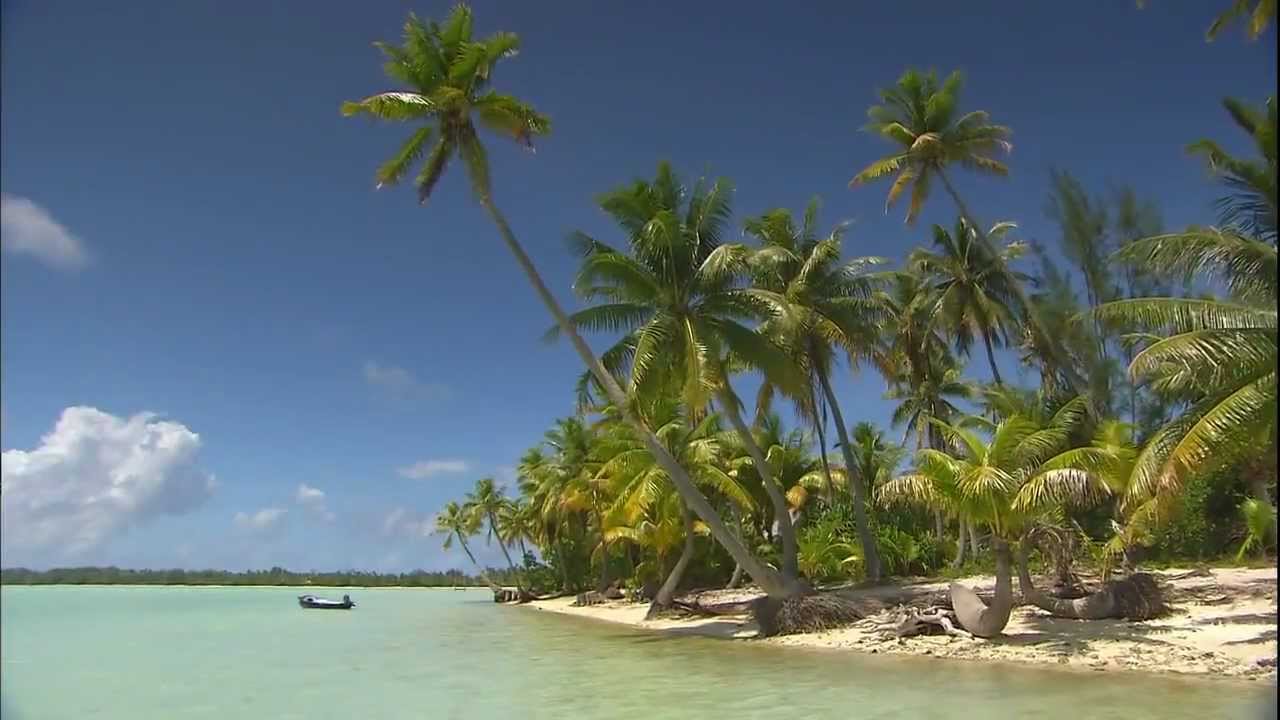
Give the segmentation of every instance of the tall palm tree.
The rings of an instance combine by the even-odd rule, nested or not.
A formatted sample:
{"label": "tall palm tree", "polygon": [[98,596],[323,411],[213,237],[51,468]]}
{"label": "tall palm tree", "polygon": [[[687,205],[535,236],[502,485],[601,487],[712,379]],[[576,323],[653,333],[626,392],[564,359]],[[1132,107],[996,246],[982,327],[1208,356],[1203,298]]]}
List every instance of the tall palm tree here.
{"label": "tall palm tree", "polygon": [[934,226],[933,239],[936,251],[918,249],[909,256],[909,265],[931,283],[934,295],[933,320],[952,338],[958,352],[968,355],[975,335],[981,336],[994,382],[1003,384],[994,355],[993,346],[1006,343],[1017,322],[1014,308],[1020,305],[1018,285],[1027,279],[1025,275],[1011,269],[1010,263],[1022,254],[1024,245],[1012,241],[997,251],[991,243],[999,240],[1014,227],[1011,223],[999,223],[986,233],[987,242],[981,242],[976,231],[962,216],[951,233],[940,226]]}
{"label": "tall palm tree", "polygon": [[[818,204],[815,198],[806,209],[801,226],[797,228],[789,210],[778,209],[747,221],[745,230],[761,243],[750,259],[754,282],[753,297],[764,300],[773,312],[761,329],[789,350],[807,380],[797,398],[801,411],[820,429],[822,424],[814,397],[816,387],[832,414],[847,471],[855,466],[841,408],[829,379],[841,353],[856,365],[857,359],[872,357],[884,314],[877,296],[884,278],[872,275],[867,271],[882,262],[879,258],[862,257],[844,261],[840,258],[844,224],[820,238],[816,228]],[[854,472],[846,472],[854,507],[854,515],[868,579],[880,579],[881,563],[867,515],[867,479]],[[825,439],[820,454],[825,464]]]}
{"label": "tall palm tree", "polygon": [[[550,121],[518,98],[488,90],[494,67],[501,60],[512,56],[520,45],[517,35],[501,32],[481,41],[472,38],[472,12],[466,5],[458,5],[442,24],[422,21],[412,14],[405,25],[403,44],[377,43],[388,60],[384,67],[389,77],[407,89],[382,91],[359,101],[343,103],[344,115],[367,114],[385,120],[416,123],[418,127],[400,149],[376,174],[379,186],[396,183],[426,154],[426,158],[415,181],[420,201],[427,200],[454,154],[464,160],[475,196],[494,221],[502,239],[542,301],[609,399],[626,411],[626,393],[580,337],[494,202],[487,153],[480,141],[475,120],[489,130],[531,147],[533,137],[549,132]],[[634,413],[627,417],[672,476],[673,481],[692,510],[707,523],[713,536],[738,560],[769,595],[782,598],[802,591],[755,558],[716,514],[710,504]],[[428,153],[426,147],[434,136],[435,142]]]}
{"label": "tall palm tree", "polygon": [[[959,72],[954,72],[940,85],[933,71],[925,74],[909,68],[892,88],[880,90],[882,103],[867,110],[870,121],[864,129],[875,132],[899,147],[898,151],[871,164],[856,175],[850,183],[851,187],[893,175],[895,179],[887,198],[886,210],[896,202],[909,185],[913,189],[906,222],[913,223],[929,194],[933,179],[937,177],[953,200],[961,216],[979,236],[983,244],[989,245],[977,220],[951,183],[946,171],[949,166],[957,165],[988,175],[1007,176],[1009,168],[995,155],[1011,152],[1012,146],[1008,140],[1012,133],[1008,127],[992,124],[986,111],[973,111],[957,116],[957,107],[963,82]],[[1082,392],[1086,385],[1074,369],[1061,362],[1073,392]],[[1017,301],[1012,310],[1023,315],[1028,304],[1020,284],[1010,288]],[[1040,329],[1055,356],[1065,356],[1065,350]],[[1035,327],[1038,318],[1028,313],[1025,320]],[[988,246],[987,255],[994,258],[1001,253]]]}
{"label": "tall palm tree", "polygon": [[992,124],[987,112],[978,110],[958,115],[959,94],[963,84],[963,77],[958,71],[951,73],[940,85],[934,72],[923,73],[909,68],[893,87],[879,91],[882,104],[871,107],[868,112],[870,121],[865,129],[876,133],[897,146],[897,152],[876,161],[858,173],[850,183],[851,187],[889,176],[895,177],[886,201],[886,211],[892,207],[907,188],[911,187],[911,198],[906,219],[908,224],[913,223],[928,196],[934,179],[940,180],[965,218],[976,228],[976,223],[948,178],[946,168],[955,165],[986,174],[1008,176],[1008,167],[994,156],[1012,150],[1009,127]]}
{"label": "tall palm tree", "polygon": [[[786,500],[740,412],[741,403],[728,380],[731,365],[759,367],[777,386],[792,387],[791,370],[785,356],[769,338],[742,323],[762,319],[770,309],[742,285],[748,251],[744,246],[720,242],[730,211],[731,186],[723,178],[708,186],[700,181],[691,191],[682,185],[668,163],[663,162],[653,181],[638,181],[601,196],[600,206],[627,234],[628,251],[620,251],[579,231],[570,240],[584,258],[574,288],[583,299],[599,303],[572,315],[569,322],[588,331],[622,331],[624,336],[601,356],[610,371],[629,374],[628,385],[636,398],[654,398],[666,388],[677,387],[685,407],[698,414],[713,400],[752,455],[778,519],[783,546],[782,575],[792,580],[797,577],[795,533],[786,511]],[[560,330],[553,327],[548,336],[554,337]]]}
{"label": "tall palm tree", "polygon": [[912,502],[959,513],[991,529],[997,566],[995,598],[989,607],[970,589],[953,583],[950,589],[958,619],[967,630],[984,638],[1000,634],[1013,606],[1010,543],[1018,543],[1045,514],[1068,504],[1080,506],[1096,503],[1111,494],[1124,470],[1123,463],[1104,446],[1070,447],[1071,433],[1087,418],[1087,403],[1079,397],[1065,405],[1044,424],[1017,415],[993,425],[978,417],[972,422],[991,428],[989,440],[962,425],[934,421],[958,451],[956,456],[930,448],[916,452],[916,470],[881,485],[876,497],[881,503]]}
{"label": "tall palm tree", "polygon": [[497,591],[501,589],[489,576],[485,570],[476,560],[465,539],[478,531],[477,516],[457,503],[450,501],[436,517],[436,533],[445,535],[443,546],[446,550],[451,548],[455,538],[482,578],[492,590]]}
{"label": "tall palm tree", "polygon": [[473,491],[467,494],[463,509],[476,515],[476,526],[487,527],[486,542],[496,541],[516,581],[518,589],[523,593],[524,588],[520,573],[511,557],[501,532],[498,515],[509,501],[491,477],[485,477],[476,481]]}

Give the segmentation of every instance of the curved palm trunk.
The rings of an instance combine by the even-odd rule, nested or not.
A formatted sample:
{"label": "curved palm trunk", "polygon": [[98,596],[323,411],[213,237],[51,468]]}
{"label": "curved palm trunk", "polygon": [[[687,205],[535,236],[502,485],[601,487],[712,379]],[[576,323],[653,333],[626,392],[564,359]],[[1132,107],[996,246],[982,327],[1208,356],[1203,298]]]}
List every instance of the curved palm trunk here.
{"label": "curved palm trunk", "polygon": [[685,534],[683,547],[680,556],[657,593],[646,615],[646,619],[652,619],[661,610],[671,606],[675,593],[692,558],[694,551],[694,526],[692,513],[682,504],[681,510],[683,519]]}
{"label": "curved palm trunk", "polygon": [[993,536],[993,548],[996,560],[996,575],[995,592],[991,606],[987,606],[974,590],[954,582],[949,587],[953,608],[961,625],[975,636],[989,638],[998,636],[1007,624],[1013,607],[1010,549],[1004,540]]}
{"label": "curved palm trunk", "polygon": [[976,561],[978,557],[980,549],[979,539],[977,533],[976,526],[972,523],[968,523],[968,530],[970,542],[970,549],[973,557]]}
{"label": "curved palm trunk", "polygon": [[623,413],[654,458],[667,474],[689,508],[706,523],[713,536],[771,597],[786,598],[801,594],[806,590],[793,578],[788,578],[763,563],[735,538],[708,500],[697,488],[688,474],[669,453],[652,431],[636,416],[619,384],[603,366],[573,326],[566,314],[544,283],[532,262],[513,234],[509,225],[488,194],[481,194],[480,201],[495,223],[502,238],[536,292],[591,373],[604,389],[611,402]]}
{"label": "curved palm trunk", "polygon": [[562,591],[567,593],[572,591],[566,558],[565,546],[563,540],[557,537],[556,544],[557,544],[562,583]]}
{"label": "curved palm trunk", "polygon": [[1028,541],[1024,539],[1020,545],[1017,560],[1018,565],[1019,583],[1023,601],[1046,611],[1056,617],[1075,619],[1099,619],[1119,617],[1123,614],[1114,594],[1106,591],[1094,593],[1078,599],[1067,600],[1050,597],[1035,588],[1030,576],[1027,558],[1027,549]]}
{"label": "curved palm trunk", "polygon": [[495,592],[502,590],[501,586],[497,585],[489,576],[483,567],[477,562],[468,545],[463,535],[459,532],[455,531],[455,536],[458,540],[460,545],[469,559],[476,568],[479,573],[482,580],[484,580],[491,590]]}
{"label": "curved palm trunk", "polygon": [[512,560],[507,548],[501,537],[496,530],[497,526],[496,519],[491,509],[485,514],[487,514],[493,534],[507,562],[515,580],[517,589],[522,596],[524,593],[524,585],[522,579],[522,575]]}
{"label": "curved palm trunk", "polygon": [[736,430],[752,459],[774,511],[782,542],[782,573],[784,577],[793,579],[798,577],[798,548],[791,513],[784,494],[765,458],[764,454],[738,410],[738,401],[726,384],[722,384],[717,393],[721,410]]}
{"label": "curved palm trunk", "polygon": [[876,544],[869,525],[864,479],[858,476],[850,442],[839,405],[826,374],[819,368],[816,372],[828,405],[831,410],[846,468],[847,479],[854,504],[854,517],[865,562],[867,579],[874,581],[880,580],[882,572],[881,562]]}

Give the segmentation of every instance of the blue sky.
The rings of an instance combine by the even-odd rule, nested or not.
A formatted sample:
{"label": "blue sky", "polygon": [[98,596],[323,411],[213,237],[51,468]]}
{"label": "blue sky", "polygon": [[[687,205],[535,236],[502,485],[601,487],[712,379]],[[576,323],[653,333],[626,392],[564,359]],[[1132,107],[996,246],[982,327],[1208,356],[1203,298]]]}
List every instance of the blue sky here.
{"label": "blue sky", "polygon": [[[445,179],[429,207],[419,208],[410,189],[374,191],[372,172],[406,131],[339,116],[339,103],[388,87],[371,40],[397,38],[406,12],[440,16],[447,3],[279,3],[236,6],[210,2],[103,4],[5,1],[2,24],[4,105],[0,168],[6,197],[2,343],[5,565],[86,562],[158,567],[443,568],[463,563],[418,532],[430,514],[485,474],[509,482],[516,459],[556,417],[570,412],[579,363],[567,346],[539,342],[549,321],[456,172]],[[1225,94],[1259,102],[1276,86],[1275,33],[1248,44],[1237,31],[1205,44],[1213,4],[1158,2],[1140,12],[1127,2],[939,4],[910,14],[883,4],[810,3],[755,8],[736,3],[633,4],[477,2],[477,29],[518,31],[523,54],[499,67],[494,85],[521,95],[553,117],[555,131],[534,154],[492,147],[497,201],[564,302],[574,267],[562,240],[572,228],[617,239],[592,198],[671,159],[687,178],[706,172],[735,180],[737,218],[822,196],[824,223],[853,220],[846,252],[900,258],[954,211],[939,193],[914,229],[882,211],[885,186],[849,191],[848,178],[887,148],[859,129],[878,88],[892,83],[907,65],[966,71],[964,103],[1015,129],[1009,180],[959,177],[958,186],[980,218],[1016,220],[1025,239],[1057,240],[1043,212],[1050,166],[1071,170],[1094,192],[1125,182],[1159,203],[1168,227],[1209,221],[1215,189],[1182,146],[1205,135],[1245,149],[1218,102]],[[867,374],[837,382],[848,420],[887,420],[882,380]]]}

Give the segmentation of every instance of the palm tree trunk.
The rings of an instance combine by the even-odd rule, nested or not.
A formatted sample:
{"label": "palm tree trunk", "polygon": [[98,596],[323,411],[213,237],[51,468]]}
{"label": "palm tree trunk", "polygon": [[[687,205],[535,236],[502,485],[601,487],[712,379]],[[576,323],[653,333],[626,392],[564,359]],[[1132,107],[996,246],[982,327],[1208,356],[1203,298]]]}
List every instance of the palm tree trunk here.
{"label": "palm tree trunk", "polygon": [[610,581],[608,563],[608,556],[609,544],[605,537],[605,532],[603,516],[597,508],[595,511],[600,537],[601,563],[601,573],[597,590],[601,592],[608,588]]}
{"label": "palm tree trunk", "polygon": [[867,578],[873,582],[881,580],[882,566],[875,540],[870,528],[867,510],[867,489],[864,484],[864,478],[859,477],[851,445],[838,401],[826,375],[821,369],[817,369],[816,373],[828,406],[831,410],[842,454],[845,460],[847,480],[853,500],[854,517],[865,564]]}
{"label": "palm tree trunk", "polygon": [[968,530],[970,542],[970,548],[972,556],[976,560],[978,556],[980,548],[979,540],[976,529],[974,524],[970,523],[968,525]]}
{"label": "palm tree trunk", "polygon": [[480,196],[480,202],[493,220],[502,238],[541,300],[611,401],[635,429],[651,454],[666,473],[690,509],[706,523],[712,535],[744,568],[768,595],[777,598],[787,598],[803,593],[805,588],[793,579],[785,577],[756,558],[742,543],[737,541],[705,496],[699,491],[688,474],[670,454],[654,434],[634,412],[624,392],[613,376],[606,370],[573,326],[567,315],[544,283],[533,263],[512,232],[509,224],[486,192]]}
{"label": "palm tree trunk", "polygon": [[558,557],[561,574],[562,584],[562,591],[567,593],[572,591],[571,583],[568,570],[567,557],[563,540],[557,536],[556,543],[558,550]]}
{"label": "palm tree trunk", "polygon": [[670,607],[675,593],[692,558],[694,550],[694,526],[692,513],[682,505],[681,509],[685,533],[683,548],[679,558],[659,589],[646,615],[646,619],[652,619],[659,610]]}
{"label": "palm tree trunk", "polygon": [[966,541],[966,522],[962,517],[958,522],[958,540],[957,553],[952,563],[953,568],[960,568],[964,561]]}
{"label": "palm tree trunk", "polygon": [[459,532],[455,531],[455,535],[459,541],[460,545],[469,559],[476,568],[482,578],[490,588],[491,590],[496,592],[503,589],[493,581],[483,567],[477,562],[468,545],[463,535]]}
{"label": "palm tree trunk", "polygon": [[[741,539],[743,534],[743,524],[740,510],[737,506],[731,502],[730,507],[738,537]],[[729,589],[737,588],[741,581],[743,573],[742,566],[735,562],[734,569],[727,587]]]}
{"label": "palm tree trunk", "polygon": [[497,525],[495,515],[491,510],[486,513],[492,530],[493,528],[493,537],[496,539],[513,575],[517,586],[517,589],[523,596],[524,592],[523,582],[521,578],[521,574],[513,562],[506,546],[501,537],[496,530]]}
{"label": "palm tree trunk", "polygon": [[994,382],[998,387],[1003,385],[994,356],[992,344],[989,331],[984,328],[982,332],[987,358],[992,372]]}
{"label": "palm tree trunk", "polygon": [[738,408],[738,400],[726,383],[722,383],[717,392],[720,407],[724,415],[729,419],[750,455],[771,503],[782,540],[782,576],[793,579],[798,577],[798,557],[795,530],[785,496],[751,431],[742,418]]}
{"label": "palm tree trunk", "polygon": [[818,414],[816,398],[812,388],[814,384],[810,383],[810,404],[814,411],[814,424],[820,448],[819,456],[824,476],[824,500],[829,506],[834,498],[834,487],[826,451],[828,446],[826,441],[825,424],[825,413]]}

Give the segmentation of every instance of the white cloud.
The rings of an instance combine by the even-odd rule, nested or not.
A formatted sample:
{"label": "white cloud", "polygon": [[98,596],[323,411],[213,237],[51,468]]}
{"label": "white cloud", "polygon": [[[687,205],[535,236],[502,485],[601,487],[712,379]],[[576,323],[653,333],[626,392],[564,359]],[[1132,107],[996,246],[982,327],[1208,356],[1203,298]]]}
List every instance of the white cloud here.
{"label": "white cloud", "polygon": [[326,507],[326,492],[303,483],[298,486],[295,496],[296,503],[302,506],[312,513],[326,521],[333,521],[337,516]]}
{"label": "white cloud", "polygon": [[6,193],[0,193],[0,247],[5,252],[30,255],[57,269],[74,270],[84,266],[88,260],[88,255],[80,239],[52,217],[45,209],[26,198]]}
{"label": "white cloud", "polygon": [[410,479],[425,479],[440,474],[466,472],[470,466],[464,461],[455,459],[433,459],[415,462],[411,465],[399,468],[395,471],[401,476]]}
{"label": "white cloud", "polygon": [[440,383],[423,382],[412,373],[404,368],[392,365],[383,365],[371,360],[364,364],[362,373],[366,383],[391,397],[399,399],[438,400],[448,397],[448,387]]}
{"label": "white cloud", "polygon": [[157,419],[153,413],[140,413],[124,419],[91,407],[66,407],[55,426],[33,450],[5,450],[0,457],[3,492],[0,496],[0,521],[4,527],[3,564],[31,563],[80,557],[134,526],[144,524],[158,516],[184,514],[203,504],[218,485],[213,476],[197,467],[195,462],[201,438],[181,423]]}
{"label": "white cloud", "polygon": [[244,512],[237,512],[233,518],[233,522],[237,527],[248,530],[259,531],[270,529],[287,513],[287,509],[277,508],[264,508],[250,515]]}
{"label": "white cloud", "polygon": [[386,537],[396,537],[419,538],[426,537],[434,533],[436,518],[435,514],[422,514],[407,510],[402,507],[397,507],[389,512],[382,522],[382,535]]}

